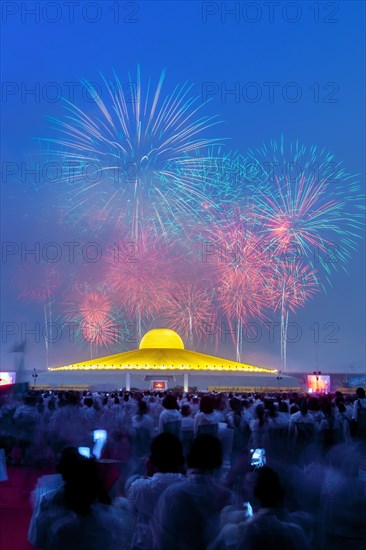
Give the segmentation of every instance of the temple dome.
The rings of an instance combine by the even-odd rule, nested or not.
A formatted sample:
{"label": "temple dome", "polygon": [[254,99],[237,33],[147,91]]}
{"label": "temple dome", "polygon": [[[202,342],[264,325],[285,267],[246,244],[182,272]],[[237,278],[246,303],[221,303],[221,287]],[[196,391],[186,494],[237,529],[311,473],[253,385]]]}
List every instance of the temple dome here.
{"label": "temple dome", "polygon": [[174,349],[184,349],[184,344],[180,336],[174,331],[170,329],[166,328],[157,328],[149,331],[145,334],[141,340],[140,344],[139,349],[167,348]]}

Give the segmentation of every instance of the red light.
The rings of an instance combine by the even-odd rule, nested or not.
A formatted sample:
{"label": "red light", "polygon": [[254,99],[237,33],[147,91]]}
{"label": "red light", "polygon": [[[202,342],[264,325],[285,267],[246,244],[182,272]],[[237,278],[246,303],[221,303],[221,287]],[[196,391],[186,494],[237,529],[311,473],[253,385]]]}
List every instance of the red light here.
{"label": "red light", "polygon": [[152,385],[153,389],[160,390],[165,390],[167,385],[168,384],[164,381],[153,381]]}

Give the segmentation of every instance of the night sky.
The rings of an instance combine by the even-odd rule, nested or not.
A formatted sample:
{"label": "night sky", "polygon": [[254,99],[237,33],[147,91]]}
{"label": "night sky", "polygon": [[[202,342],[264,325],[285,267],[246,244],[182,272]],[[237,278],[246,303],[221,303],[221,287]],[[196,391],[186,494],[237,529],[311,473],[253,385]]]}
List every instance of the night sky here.
{"label": "night sky", "polygon": [[[122,342],[92,348],[78,336],[71,342],[64,324],[72,315],[66,311],[79,292],[98,290],[108,268],[104,261],[90,262],[78,253],[88,242],[99,243],[104,257],[109,247],[126,235],[127,220],[120,232],[108,217],[102,225],[93,217],[100,201],[108,200],[91,187],[73,210],[75,187],[71,190],[44,168],[51,162],[60,162],[55,152],[66,133],[53,122],[67,119],[65,98],[92,118],[96,117],[96,106],[87,91],[85,81],[103,86],[103,77],[113,80],[117,74],[126,93],[129,89],[128,74],[134,84],[139,66],[143,91],[150,77],[152,90],[156,89],[162,70],[167,71],[160,98],[173,93],[177,84],[193,85],[187,97],[198,97],[196,105],[202,105],[196,118],[217,116],[221,123],[206,129],[202,135],[219,141],[221,153],[245,159],[249,150],[256,150],[271,140],[297,143],[329,152],[358,186],[355,200],[342,210],[336,234],[349,231],[349,220],[362,205],[365,180],[364,28],[365,6],[363,2],[253,2],[77,2],[2,2],[2,190],[1,195],[2,225],[2,341],[1,370],[12,370],[15,357],[10,351],[27,333],[26,369],[46,369],[46,352],[42,329],[50,319],[62,330],[62,338],[48,346],[48,364],[53,366],[89,359],[91,351],[94,357],[138,347],[137,335],[122,337]],[[365,373],[365,244],[362,226],[358,225],[350,239],[356,245],[327,278],[319,265],[319,291],[289,317],[287,370]],[[259,366],[281,368],[279,328],[280,312],[254,318],[262,334],[244,339],[240,360]],[[173,226],[170,239],[175,256],[199,254],[196,222],[188,221],[183,231]],[[236,349],[229,334],[221,334],[216,341],[195,342],[196,349],[234,359]],[[32,294],[45,272],[52,275],[55,287],[49,300]],[[48,243],[57,243],[63,252],[58,262],[42,261],[42,250],[57,250]],[[162,310],[144,322],[144,330],[164,325]],[[71,261],[64,242],[78,242],[75,261]],[[181,269],[179,261],[170,266],[169,276],[173,280]],[[123,324],[136,322],[136,313],[123,313]],[[39,248],[41,254],[40,263],[24,251]],[[126,198],[119,189],[122,212],[127,199],[133,202],[133,191]],[[156,284],[165,284],[163,273],[157,273]],[[216,321],[227,329],[221,310]],[[114,313],[114,322],[122,322],[120,310]],[[348,237],[344,241],[331,241],[342,248]],[[230,203],[230,188],[223,205]],[[177,201],[173,193],[167,200]],[[243,205],[251,193],[243,196]],[[163,202],[160,211],[165,218]],[[333,200],[331,184],[329,200]]]}

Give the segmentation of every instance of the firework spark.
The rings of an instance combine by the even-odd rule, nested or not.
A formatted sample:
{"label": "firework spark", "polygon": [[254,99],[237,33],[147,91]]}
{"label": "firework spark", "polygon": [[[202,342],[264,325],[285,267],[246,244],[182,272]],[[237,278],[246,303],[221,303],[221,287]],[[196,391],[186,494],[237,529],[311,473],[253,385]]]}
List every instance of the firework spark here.
{"label": "firework spark", "polygon": [[207,244],[213,246],[214,254],[210,254],[210,266],[215,278],[217,300],[231,327],[236,322],[236,336],[232,338],[236,342],[237,352],[237,360],[240,361],[241,339],[242,328],[252,319],[264,319],[264,309],[268,307],[266,291],[269,271],[268,260],[263,244],[262,239],[259,235],[253,218],[249,218],[237,211],[230,215],[222,218],[217,225],[210,228]]}
{"label": "firework spark", "polygon": [[144,319],[152,318],[160,312],[173,280],[173,260],[171,254],[171,246],[163,240],[156,237],[145,229],[140,232],[139,239],[134,239],[132,235],[124,241],[117,242],[112,256],[108,258],[107,265],[106,279],[115,296],[115,300],[125,309],[130,316],[137,320],[138,333],[141,340],[142,334],[142,324]]}
{"label": "firework spark", "polygon": [[262,231],[274,255],[288,254],[299,257],[305,257],[310,264],[320,263],[324,267],[326,279],[330,281],[331,269],[347,263],[360,235],[363,224],[363,202],[356,179],[344,170],[342,164],[335,161],[334,156],[324,149],[320,150],[314,146],[308,147],[286,142],[282,136],[279,143],[273,141],[259,149],[249,151],[247,162],[256,163],[262,182],[251,181],[259,185],[252,196],[256,206],[255,212],[262,226]]}
{"label": "firework spark", "polygon": [[47,303],[59,287],[61,282],[60,274],[58,272],[55,267],[49,265],[49,264],[37,262],[23,262],[14,274],[14,285],[19,293],[17,299],[27,302],[40,303]]}
{"label": "firework spark", "polygon": [[[77,218],[88,216],[90,211],[98,211],[98,218],[101,223],[106,218],[118,228],[129,223],[136,238],[139,233],[139,227],[152,219],[156,227],[164,231],[174,223],[180,223],[186,213],[208,198],[202,191],[201,170],[198,175],[192,168],[190,157],[196,149],[201,151],[200,164],[206,163],[204,151],[219,140],[205,137],[207,131],[220,122],[216,116],[205,116],[200,113],[205,106],[200,97],[191,97],[192,86],[186,83],[176,86],[172,93],[164,96],[162,92],[165,76],[164,70],[154,91],[150,81],[143,87],[139,67],[134,81],[130,75],[126,86],[114,73],[114,82],[109,82],[103,77],[107,99],[100,97],[90,83],[83,81],[84,85],[95,102],[95,113],[84,112],[76,105],[65,101],[67,113],[64,119],[53,121],[60,136],[47,142],[56,147],[54,153],[62,158],[64,165],[72,167],[71,191],[66,191],[65,196],[70,215],[77,214]],[[70,170],[64,177],[64,183],[70,183]]]}
{"label": "firework spark", "polygon": [[188,344],[189,349],[194,349],[194,343],[195,339],[199,342],[207,342],[207,333],[213,334],[217,332],[214,330],[215,322],[215,311],[212,300],[212,293],[208,289],[202,288],[195,282],[174,284],[164,305],[164,316],[167,320],[172,328],[177,331]]}
{"label": "firework spark", "polygon": [[42,304],[44,320],[43,332],[46,355],[46,364],[48,368],[51,341],[49,332],[52,321],[52,299],[61,284],[61,277],[59,271],[54,267],[46,263],[33,261],[35,262],[23,262],[14,274],[14,285],[19,293],[16,299],[26,302],[37,303]]}
{"label": "firework spark", "polygon": [[63,304],[65,312],[65,320],[72,323],[77,326],[77,331],[84,341],[90,343],[91,353],[93,353],[93,346],[107,347],[114,343],[120,342],[118,324],[113,313],[111,299],[106,293],[105,287],[100,285],[93,288],[85,284],[83,285],[77,285],[72,291],[68,293]]}
{"label": "firework spark", "polygon": [[287,340],[289,316],[289,311],[295,313],[299,308],[304,306],[307,300],[313,297],[318,290],[318,282],[316,272],[308,265],[297,260],[294,262],[284,261],[280,263],[276,262],[272,265],[273,271],[273,277],[269,281],[267,292],[272,307],[274,311],[280,310],[281,318],[281,356],[282,366],[285,372],[287,371]]}

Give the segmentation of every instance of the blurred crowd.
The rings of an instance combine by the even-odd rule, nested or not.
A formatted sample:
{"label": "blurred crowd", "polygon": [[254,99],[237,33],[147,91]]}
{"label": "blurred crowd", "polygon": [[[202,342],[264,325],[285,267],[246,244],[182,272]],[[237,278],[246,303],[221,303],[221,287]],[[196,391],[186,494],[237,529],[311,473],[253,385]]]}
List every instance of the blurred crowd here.
{"label": "blurred crowd", "polygon": [[[197,394],[144,391],[126,392],[31,391],[21,398],[3,399],[0,408],[0,445],[8,465],[31,467],[58,471],[49,486],[45,483],[33,495],[34,512],[29,530],[29,540],[36,548],[57,550],[132,549],[170,550],[309,549],[360,549],[366,547],[366,401],[364,389],[359,388],[353,397],[338,393],[325,395],[289,394]],[[105,430],[107,437],[99,457],[86,458],[77,450],[81,447],[94,451],[94,430]]]}

